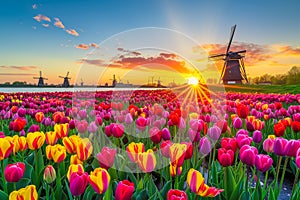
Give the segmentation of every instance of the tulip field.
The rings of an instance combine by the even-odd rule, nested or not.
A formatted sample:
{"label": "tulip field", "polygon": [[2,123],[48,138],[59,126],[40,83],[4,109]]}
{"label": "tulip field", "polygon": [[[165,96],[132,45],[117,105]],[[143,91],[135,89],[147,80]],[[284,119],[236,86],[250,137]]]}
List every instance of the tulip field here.
{"label": "tulip field", "polygon": [[[10,93],[0,93],[0,200],[22,200],[60,200],[64,199],[145,200],[149,199],[186,200],[205,199],[252,200],[300,199],[299,184],[300,157],[300,94],[273,94],[220,92],[210,95],[199,93],[185,97],[175,94],[171,89],[156,90],[77,92]],[[291,188],[285,185],[287,181],[293,182]],[[289,191],[283,194],[284,187]]]}

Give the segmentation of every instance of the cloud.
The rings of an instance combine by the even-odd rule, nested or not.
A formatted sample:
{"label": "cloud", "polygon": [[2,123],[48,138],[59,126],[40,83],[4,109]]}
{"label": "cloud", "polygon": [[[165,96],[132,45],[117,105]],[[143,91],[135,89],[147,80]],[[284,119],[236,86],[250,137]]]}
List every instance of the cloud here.
{"label": "cloud", "polygon": [[29,73],[0,73],[0,76],[33,76],[37,74]]}
{"label": "cloud", "polygon": [[43,23],[42,26],[47,27],[45,28],[49,27],[49,24],[47,24]]}
{"label": "cloud", "polygon": [[77,37],[78,35],[79,37],[79,34],[76,30],[72,29],[66,29],[65,31],[69,34]]}
{"label": "cloud", "polygon": [[142,54],[141,53],[136,51],[127,50],[121,47],[118,47],[117,50],[123,52],[134,55],[134,56],[138,56]]}
{"label": "cloud", "polygon": [[37,4],[33,4],[32,7],[32,9],[37,9],[38,8]]}
{"label": "cloud", "polygon": [[62,22],[61,22],[59,18],[54,18],[55,22],[54,21],[54,26],[58,27],[59,28],[64,29],[65,27]]}
{"label": "cloud", "polygon": [[95,43],[91,43],[90,46],[96,48],[100,48],[98,47],[100,46]]}
{"label": "cloud", "polygon": [[52,22],[50,21],[52,20],[48,17],[44,15],[40,14],[39,14],[34,17],[32,18],[39,22],[44,21]]}
{"label": "cloud", "polygon": [[0,68],[5,69],[13,69],[27,71],[35,69],[36,69],[40,68],[36,66],[0,66]]}
{"label": "cloud", "polygon": [[85,44],[80,44],[75,47],[79,49],[88,50],[89,49],[89,45]]}

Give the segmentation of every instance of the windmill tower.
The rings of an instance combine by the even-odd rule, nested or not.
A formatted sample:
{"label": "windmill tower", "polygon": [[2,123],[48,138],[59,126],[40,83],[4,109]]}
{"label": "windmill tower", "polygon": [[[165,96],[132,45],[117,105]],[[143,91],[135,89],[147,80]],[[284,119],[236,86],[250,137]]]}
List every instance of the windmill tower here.
{"label": "windmill tower", "polygon": [[248,82],[243,59],[245,56],[246,50],[243,50],[234,52],[230,51],[230,48],[235,31],[236,27],[236,25],[235,25],[231,27],[231,32],[229,41],[225,54],[218,54],[209,56],[209,59],[214,61],[219,60],[224,60],[224,63],[219,81],[220,84],[221,80],[223,81],[223,84],[242,84],[245,80],[247,84]]}
{"label": "windmill tower", "polygon": [[84,85],[83,79],[81,77],[81,81],[80,84],[82,88]]}
{"label": "windmill tower", "polygon": [[113,75],[113,79],[109,79],[112,80],[112,85],[114,88],[117,84],[117,80],[115,74]]}
{"label": "windmill tower", "polygon": [[157,81],[156,79],[157,83],[157,87],[161,87],[162,86],[161,83],[163,81],[160,80],[160,76]]}
{"label": "windmill tower", "polygon": [[38,79],[38,85],[39,87],[43,87],[44,85],[44,80],[49,80],[47,78],[43,77],[42,76],[42,71],[40,71],[40,77],[33,77],[33,79]]}
{"label": "windmill tower", "polygon": [[68,77],[69,73],[68,71],[65,77],[61,76],[58,77],[65,79],[64,80],[62,86],[63,87],[69,87],[70,86],[69,79],[70,79],[72,78]]}

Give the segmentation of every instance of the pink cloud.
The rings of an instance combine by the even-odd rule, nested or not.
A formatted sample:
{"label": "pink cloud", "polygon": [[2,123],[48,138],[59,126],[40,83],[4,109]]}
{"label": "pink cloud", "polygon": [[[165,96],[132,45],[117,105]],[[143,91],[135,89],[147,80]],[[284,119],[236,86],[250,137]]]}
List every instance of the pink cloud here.
{"label": "pink cloud", "polygon": [[90,46],[96,48],[100,48],[98,47],[100,46],[95,43],[91,43]]}
{"label": "pink cloud", "polygon": [[63,23],[61,22],[59,18],[53,18],[55,19],[54,26],[56,26],[56,27],[64,29],[65,27]]}
{"label": "pink cloud", "polygon": [[66,29],[68,30],[64,30],[69,34],[77,37],[78,35],[79,37],[79,34],[76,30],[72,29]]}
{"label": "pink cloud", "polygon": [[49,27],[49,24],[47,24],[43,23],[42,26],[47,27],[45,28]]}
{"label": "pink cloud", "polygon": [[46,21],[51,22],[50,18],[44,15],[40,14],[36,15],[35,17],[33,17],[36,21],[41,22],[42,21]]}
{"label": "pink cloud", "polygon": [[80,44],[75,47],[79,49],[88,50],[89,49],[89,45],[85,44]]}
{"label": "pink cloud", "polygon": [[34,70],[40,68],[37,66],[0,66],[0,68],[5,69],[13,69],[25,71],[33,70],[34,68]]}

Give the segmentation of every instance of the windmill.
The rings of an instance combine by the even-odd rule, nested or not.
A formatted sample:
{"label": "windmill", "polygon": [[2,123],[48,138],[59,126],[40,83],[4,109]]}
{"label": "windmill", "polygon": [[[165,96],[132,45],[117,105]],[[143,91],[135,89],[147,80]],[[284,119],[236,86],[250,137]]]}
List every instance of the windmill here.
{"label": "windmill", "polygon": [[40,77],[33,77],[33,79],[39,79],[38,82],[38,86],[40,87],[44,86],[44,80],[49,80],[47,78],[43,77],[42,76],[42,71],[40,71]]}
{"label": "windmill", "polygon": [[81,77],[81,81],[80,84],[82,88],[84,84],[84,83],[82,78]]}
{"label": "windmill", "polygon": [[234,52],[230,51],[230,48],[235,31],[236,27],[236,25],[235,25],[231,27],[231,31],[230,38],[225,54],[217,54],[209,56],[210,61],[211,60],[224,60],[224,64],[222,70],[219,82],[220,84],[221,80],[222,80],[224,84],[242,84],[244,79],[248,84],[248,81],[246,73],[243,59],[245,56],[246,50],[243,50]]}
{"label": "windmill", "polygon": [[158,80],[154,80],[157,81],[157,87],[161,87],[161,84],[162,80],[161,82],[160,78],[159,76]]}
{"label": "windmill", "polygon": [[62,86],[63,87],[69,87],[70,86],[69,82],[70,81],[68,80],[72,78],[68,77],[69,73],[68,71],[65,77],[61,76],[59,76],[59,78],[63,78],[64,80]]}
{"label": "windmill", "polygon": [[112,85],[114,88],[117,84],[117,82],[115,74],[113,75],[113,79],[109,79],[112,80]]}

